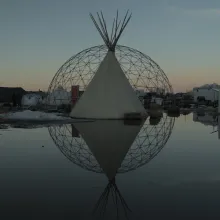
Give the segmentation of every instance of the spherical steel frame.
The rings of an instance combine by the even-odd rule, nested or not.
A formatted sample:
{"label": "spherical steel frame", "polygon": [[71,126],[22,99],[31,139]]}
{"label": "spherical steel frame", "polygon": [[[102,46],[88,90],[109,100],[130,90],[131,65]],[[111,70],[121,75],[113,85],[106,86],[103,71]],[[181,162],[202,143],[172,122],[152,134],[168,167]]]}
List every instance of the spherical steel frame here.
{"label": "spherical steel frame", "polygon": [[[135,49],[126,46],[118,45],[117,44],[115,52],[117,58],[124,72],[130,83],[134,89],[143,89],[148,92],[153,91],[159,89],[165,93],[173,93],[172,87],[166,75],[157,63],[153,61],[150,57]],[[94,76],[99,66],[107,52],[108,48],[104,45],[99,45],[84,50],[77,54],[73,56],[62,65],[57,72],[53,78],[49,86],[48,90],[48,94],[50,94],[59,87],[63,87],[66,91],[70,92],[73,85],[79,85],[81,91],[85,91],[88,85]],[[47,103],[51,103],[50,95],[48,95]],[[67,101],[71,102],[70,98],[66,97]],[[56,102],[55,98],[52,102]]]}

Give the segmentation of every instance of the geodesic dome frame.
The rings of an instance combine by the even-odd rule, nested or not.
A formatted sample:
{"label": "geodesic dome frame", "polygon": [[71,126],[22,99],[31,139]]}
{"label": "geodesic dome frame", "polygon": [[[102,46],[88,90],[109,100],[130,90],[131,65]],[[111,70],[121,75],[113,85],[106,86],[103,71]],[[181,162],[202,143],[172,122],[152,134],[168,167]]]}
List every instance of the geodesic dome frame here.
{"label": "geodesic dome frame", "polygon": [[[102,45],[98,46],[95,46],[84,50],[77,54],[73,56],[62,65],[55,75],[50,84],[48,91],[47,104],[51,105],[58,104],[71,104],[71,90],[72,86],[79,85],[79,89],[82,91],[86,91],[86,88],[94,76],[100,64],[104,58],[107,53],[108,49],[106,45]],[[150,57],[135,49],[125,46],[117,45],[115,51],[116,58],[117,58],[125,75],[134,89],[141,89],[146,91],[144,92],[156,92],[165,94],[168,93],[172,93],[173,91],[172,87],[166,75],[157,63],[153,61]]]}
{"label": "geodesic dome frame", "polygon": [[[174,125],[175,119],[164,114],[160,121],[157,125],[151,125],[149,119],[147,119],[135,139],[123,161],[120,168],[119,167],[118,173],[124,173],[129,171],[134,170],[146,164],[150,161],[160,152],[167,142],[171,134]],[[72,137],[72,129],[70,124],[65,124],[61,125],[55,125],[48,128],[49,133],[55,144],[59,149],[70,161],[84,169],[95,172],[99,173],[103,173],[103,172],[95,157],[93,155],[86,143],[81,136],[77,137]]]}

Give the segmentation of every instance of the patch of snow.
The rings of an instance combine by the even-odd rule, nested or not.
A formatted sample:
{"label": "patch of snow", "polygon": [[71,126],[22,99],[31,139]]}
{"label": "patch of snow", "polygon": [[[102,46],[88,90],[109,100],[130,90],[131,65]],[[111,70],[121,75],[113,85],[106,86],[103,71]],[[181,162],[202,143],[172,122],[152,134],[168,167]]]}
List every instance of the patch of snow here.
{"label": "patch of snow", "polygon": [[26,111],[10,113],[4,114],[0,114],[0,117],[6,119],[10,119],[27,120],[68,120],[71,118],[59,116],[53,113],[48,113],[36,111],[24,110]]}

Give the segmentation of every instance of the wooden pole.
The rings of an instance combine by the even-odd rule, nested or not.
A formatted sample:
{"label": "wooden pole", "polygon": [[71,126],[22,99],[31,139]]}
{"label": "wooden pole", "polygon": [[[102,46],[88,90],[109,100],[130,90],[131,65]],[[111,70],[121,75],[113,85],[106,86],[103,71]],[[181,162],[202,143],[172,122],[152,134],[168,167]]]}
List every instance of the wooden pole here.
{"label": "wooden pole", "polygon": [[220,116],[218,114],[218,139],[220,139]]}
{"label": "wooden pole", "polygon": [[220,114],[220,89],[218,92],[218,114]]}

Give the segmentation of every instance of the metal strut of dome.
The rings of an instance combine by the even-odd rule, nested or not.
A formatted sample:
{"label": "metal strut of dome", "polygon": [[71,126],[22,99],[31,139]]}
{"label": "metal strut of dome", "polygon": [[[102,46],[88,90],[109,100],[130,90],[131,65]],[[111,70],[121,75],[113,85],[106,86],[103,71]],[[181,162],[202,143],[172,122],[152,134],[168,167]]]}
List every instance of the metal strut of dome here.
{"label": "metal strut of dome", "polygon": [[94,16],[90,13],[90,16],[93,22],[101,36],[109,50],[110,51],[114,52],[115,50],[116,45],[121,35],[128,23],[131,18],[132,14],[129,14],[129,10],[127,10],[127,12],[122,22],[118,18],[118,10],[116,16],[116,17],[113,22],[111,34],[109,36],[108,32],[106,22],[103,15],[102,10],[99,14],[97,11],[97,15],[99,23],[95,20]]}

